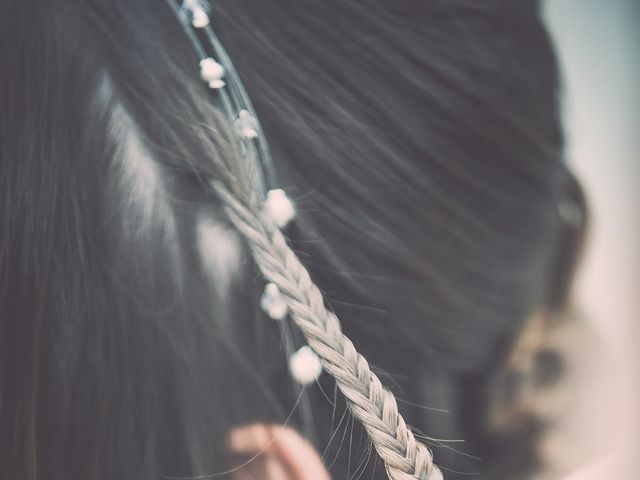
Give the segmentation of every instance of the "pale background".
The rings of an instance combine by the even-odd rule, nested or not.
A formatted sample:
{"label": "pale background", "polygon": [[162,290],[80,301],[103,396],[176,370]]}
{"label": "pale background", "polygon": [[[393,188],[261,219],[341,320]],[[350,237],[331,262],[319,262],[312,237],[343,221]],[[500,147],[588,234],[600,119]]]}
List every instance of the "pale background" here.
{"label": "pale background", "polygon": [[[568,141],[567,158],[585,188],[590,205],[592,224],[586,257],[577,283],[577,300],[594,327],[610,348],[619,373],[619,389],[603,392],[608,401],[596,403],[591,414],[615,425],[615,433],[601,439],[603,454],[613,450],[613,456],[605,457],[604,471],[593,474],[579,474],[576,479],[597,478],[601,479],[634,480],[640,478],[637,462],[639,447],[640,357],[638,351],[640,344],[640,181],[640,0],[545,0],[545,16],[557,46],[563,70],[564,96],[564,120]],[[584,419],[585,436],[590,434],[589,419]]]}

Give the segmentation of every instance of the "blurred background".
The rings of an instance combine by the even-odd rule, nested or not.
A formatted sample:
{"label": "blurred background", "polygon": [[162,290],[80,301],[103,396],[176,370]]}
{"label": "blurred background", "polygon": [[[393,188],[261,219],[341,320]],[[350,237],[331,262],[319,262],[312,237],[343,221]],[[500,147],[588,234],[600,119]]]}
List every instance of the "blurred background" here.
{"label": "blurred background", "polygon": [[[592,466],[572,476],[571,480],[581,480],[589,478],[629,480],[640,478],[637,458],[640,446],[640,368],[640,247],[640,0],[545,0],[545,17],[557,47],[563,73],[564,95],[562,100],[567,141],[567,158],[585,189],[590,208],[591,225],[586,252],[576,287],[576,304],[605,346],[589,360],[587,372],[594,379],[581,405],[575,405],[581,414],[567,429],[594,440],[600,445]],[[603,366],[605,381],[597,380],[603,372],[596,372],[598,365]]]}

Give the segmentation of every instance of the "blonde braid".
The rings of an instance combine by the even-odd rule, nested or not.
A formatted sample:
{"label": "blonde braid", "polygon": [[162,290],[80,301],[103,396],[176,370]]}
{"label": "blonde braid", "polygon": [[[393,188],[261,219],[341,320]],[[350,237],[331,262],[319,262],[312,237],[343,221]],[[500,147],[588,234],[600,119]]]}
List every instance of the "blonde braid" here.
{"label": "blonde braid", "polygon": [[267,280],[277,285],[287,302],[291,318],[304,334],[309,345],[320,358],[324,369],[335,379],[340,390],[346,398],[351,412],[363,425],[374,447],[384,462],[388,476],[393,480],[439,480],[443,478],[439,468],[433,464],[431,452],[422,443],[418,442],[398,411],[396,399],[390,391],[383,387],[379,379],[370,369],[367,360],[356,351],[352,343],[342,332],[338,318],[326,309],[322,295],[272,219],[262,213],[257,201],[248,201],[244,203],[237,198],[222,184],[214,181],[212,186],[222,201],[231,222],[244,235],[260,270]]}

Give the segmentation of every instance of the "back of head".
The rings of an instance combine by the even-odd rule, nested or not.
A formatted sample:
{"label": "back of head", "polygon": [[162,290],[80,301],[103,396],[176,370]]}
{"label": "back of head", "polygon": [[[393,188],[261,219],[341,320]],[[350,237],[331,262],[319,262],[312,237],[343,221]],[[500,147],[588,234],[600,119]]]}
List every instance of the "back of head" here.
{"label": "back of head", "polygon": [[[299,397],[289,379],[279,331],[258,309],[262,284],[244,238],[232,226],[208,183],[215,178],[243,191],[248,169],[234,144],[231,126],[211,102],[197,75],[197,59],[167,3],[148,0],[27,0],[8,4],[0,21],[0,211],[0,477],[35,479],[194,477],[227,470],[226,435],[232,427],[253,422],[283,422]],[[431,441],[437,463],[452,471],[493,472],[504,455],[484,422],[492,381],[517,333],[534,310],[561,307],[559,291],[566,276],[556,267],[566,233],[557,207],[572,190],[572,178],[562,162],[562,141],[557,112],[557,73],[553,54],[535,2],[439,0],[217,1],[213,20],[253,100],[274,157],[278,177],[297,204],[298,216],[287,236],[355,344],[397,395],[408,422],[434,439],[466,439],[465,445]],[[333,382],[325,376],[304,395],[313,417],[293,413],[290,420],[326,448],[335,478],[346,478],[350,454],[338,438],[351,427],[335,418],[343,402],[332,398]],[[517,457],[504,476],[531,465],[529,458]]]}

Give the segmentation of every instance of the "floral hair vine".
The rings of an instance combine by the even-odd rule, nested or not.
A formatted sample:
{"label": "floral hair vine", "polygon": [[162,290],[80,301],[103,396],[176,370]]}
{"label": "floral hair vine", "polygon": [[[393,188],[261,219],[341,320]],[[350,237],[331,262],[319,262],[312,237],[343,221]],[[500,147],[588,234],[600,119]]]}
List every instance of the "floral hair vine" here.
{"label": "floral hair vine", "polygon": [[[187,0],[177,3],[173,0],[168,0],[178,17],[186,35],[192,44],[199,59],[199,69],[200,77],[215,94],[225,114],[235,129],[242,153],[255,168],[257,189],[263,195],[265,212],[279,228],[284,228],[295,218],[295,209],[292,202],[283,190],[275,187],[276,183],[272,158],[259,121],[248,95],[230,58],[212,27],[209,15],[211,10],[208,4],[199,0]],[[306,345],[289,355],[289,367],[292,377],[303,386],[312,383],[321,375],[322,369],[319,357]],[[262,309],[272,320],[283,321],[288,313],[287,304],[278,287],[273,283],[266,283],[260,303]],[[290,338],[286,340],[289,345],[295,343]]]}
{"label": "floral hair vine", "polygon": [[[261,203],[257,205],[253,199],[243,199],[216,180],[209,183],[221,200],[231,222],[244,237],[260,270],[267,281],[260,302],[261,307],[267,316],[279,322],[288,359],[289,370],[300,392],[300,411],[310,438],[314,433],[309,400],[303,387],[318,379],[323,370],[329,373],[344,396],[352,414],[362,425],[377,452],[384,462],[388,477],[393,480],[442,480],[442,472],[433,462],[432,454],[426,446],[417,440],[400,413],[394,394],[385,387],[364,358],[344,334],[339,319],[326,305],[322,294],[288,243],[281,230],[295,218],[295,208],[285,192],[277,187],[271,156],[262,129],[247,93],[229,57],[211,26],[209,5],[202,0],[166,0],[178,18],[198,57],[199,73],[236,132],[241,153],[255,169],[256,190],[261,194]],[[297,350],[294,334],[303,334],[306,344]],[[290,319],[298,328],[296,333],[285,326]]]}

